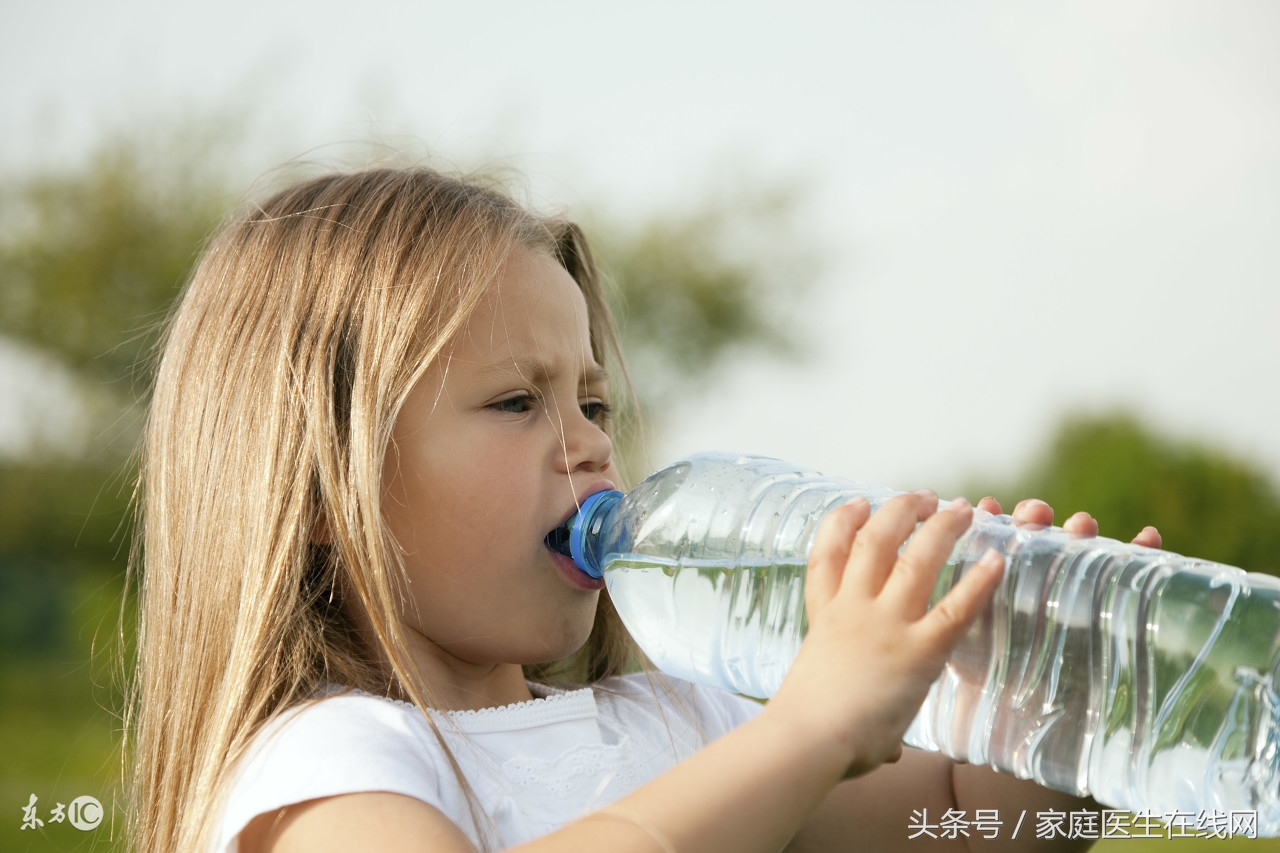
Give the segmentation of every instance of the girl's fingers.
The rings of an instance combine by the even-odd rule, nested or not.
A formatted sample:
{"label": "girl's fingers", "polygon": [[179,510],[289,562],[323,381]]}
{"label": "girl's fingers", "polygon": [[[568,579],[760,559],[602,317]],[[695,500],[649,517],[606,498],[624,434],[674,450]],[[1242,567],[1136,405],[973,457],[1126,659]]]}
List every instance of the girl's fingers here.
{"label": "girl's fingers", "polygon": [[806,608],[811,615],[823,608],[835,595],[839,588],[855,537],[870,516],[870,503],[864,498],[858,498],[831,511],[822,522],[810,554],[805,586]]}
{"label": "girl's fingers", "polygon": [[975,618],[980,614],[999,584],[1004,572],[1004,558],[997,552],[989,548],[980,559],[966,571],[958,583],[926,614],[921,624],[927,627],[938,647],[948,651],[956,645]]}
{"label": "girl's fingers", "polygon": [[1157,528],[1151,526],[1147,526],[1133,539],[1133,543],[1139,545],[1151,548],[1160,548],[1162,545],[1162,537]]}
{"label": "girl's fingers", "polygon": [[1011,514],[1016,523],[1047,527],[1053,524],[1054,511],[1051,506],[1039,499],[1027,499],[1018,503]]}
{"label": "girl's fingers", "polygon": [[[1049,527],[1053,520],[1053,510],[1047,503],[1036,499],[1028,499],[1019,503],[1012,514],[1015,522]],[[1098,522],[1089,513],[1081,511],[1074,514],[1063,523],[1062,528],[1067,532],[1075,535],[1088,537],[1097,536],[1099,532]],[[1133,539],[1133,543],[1147,547],[1158,548],[1162,546],[1162,537],[1156,528],[1148,525]],[[999,503],[993,498],[983,498],[978,507],[994,514],[999,514]]]}
{"label": "girl's fingers", "polygon": [[884,584],[884,596],[900,608],[900,612],[912,619],[918,618],[925,612],[932,594],[939,571],[953,551],[956,543],[968,528],[972,519],[972,507],[962,498],[957,498],[943,511],[937,512],[922,525],[903,550],[892,573]]}
{"label": "girl's fingers", "polygon": [[1077,512],[1065,521],[1062,528],[1067,532],[1081,536],[1096,536],[1098,533],[1098,522],[1085,512]]}
{"label": "girl's fingers", "polygon": [[899,549],[919,524],[937,511],[937,497],[930,492],[914,492],[897,496],[883,504],[853,541],[842,589],[865,598],[873,598],[879,595],[898,560]]}

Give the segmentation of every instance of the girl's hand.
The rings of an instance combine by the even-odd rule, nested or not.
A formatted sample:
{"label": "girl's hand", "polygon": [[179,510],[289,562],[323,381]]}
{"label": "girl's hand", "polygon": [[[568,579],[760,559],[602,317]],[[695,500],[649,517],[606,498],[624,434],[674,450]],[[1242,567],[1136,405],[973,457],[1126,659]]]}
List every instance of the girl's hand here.
{"label": "girl's hand", "polygon": [[[901,756],[901,739],[952,649],[982,609],[1000,580],[1004,561],[993,552],[985,556],[934,608],[926,610],[937,574],[972,518],[972,508],[962,499],[937,512],[938,498],[929,491],[894,497],[871,517],[868,502],[858,499],[830,513],[820,529],[809,562],[805,594],[810,629],[791,672],[763,714],[791,725],[798,744],[807,744],[842,777],[858,776]],[[898,551],[920,524],[908,547]]]}
{"label": "girl's hand", "polygon": [[[1036,499],[1028,499],[1020,502],[1011,514],[1015,522],[1040,526],[1049,526],[1053,524],[1054,511],[1046,502]],[[1068,532],[1084,536],[1096,536],[1098,532],[1098,522],[1085,512],[1076,512],[1064,522],[1063,528]],[[1147,525],[1131,542],[1147,547],[1159,548],[1163,541],[1157,529]],[[996,515],[1002,512],[1000,503],[993,497],[988,496],[979,501],[978,508]]]}

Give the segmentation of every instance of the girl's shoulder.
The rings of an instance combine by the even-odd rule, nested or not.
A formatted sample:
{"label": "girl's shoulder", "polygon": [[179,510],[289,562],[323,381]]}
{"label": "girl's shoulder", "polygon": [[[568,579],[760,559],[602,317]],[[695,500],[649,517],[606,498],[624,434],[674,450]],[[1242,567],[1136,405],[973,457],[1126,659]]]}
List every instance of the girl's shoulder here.
{"label": "girl's shoulder", "polygon": [[242,764],[247,770],[259,765],[278,763],[293,767],[322,764],[357,771],[369,765],[382,765],[387,753],[401,755],[398,765],[422,764],[438,746],[425,719],[413,704],[330,685],[299,706],[288,709],[267,723],[256,737]]}
{"label": "girl's shoulder", "polygon": [[312,698],[279,714],[267,723],[257,735],[242,762],[241,777],[250,776],[253,769],[273,762],[294,766],[314,765],[322,762],[327,766],[368,764],[367,756],[393,751],[410,755],[416,754],[411,750],[405,753],[405,744],[418,744],[429,749],[433,743],[429,729],[417,708],[410,703],[375,696],[355,690],[330,685]]}
{"label": "girl's shoulder", "polygon": [[255,816],[301,802],[356,791],[384,791],[403,794],[431,803],[449,799],[452,791],[440,782],[441,747],[421,713],[412,704],[330,687],[313,698],[274,717],[258,733],[236,766],[220,815],[218,835],[212,849],[225,850],[239,831]]}

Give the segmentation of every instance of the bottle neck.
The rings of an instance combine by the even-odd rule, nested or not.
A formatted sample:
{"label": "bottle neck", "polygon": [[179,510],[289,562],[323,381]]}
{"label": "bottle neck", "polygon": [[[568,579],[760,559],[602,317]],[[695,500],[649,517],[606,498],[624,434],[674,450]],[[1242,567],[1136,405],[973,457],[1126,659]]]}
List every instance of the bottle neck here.
{"label": "bottle neck", "polygon": [[569,541],[570,555],[579,569],[593,578],[603,577],[601,561],[603,554],[602,541],[612,526],[608,522],[623,496],[622,491],[608,490],[591,495],[583,502],[578,514],[571,523]]}

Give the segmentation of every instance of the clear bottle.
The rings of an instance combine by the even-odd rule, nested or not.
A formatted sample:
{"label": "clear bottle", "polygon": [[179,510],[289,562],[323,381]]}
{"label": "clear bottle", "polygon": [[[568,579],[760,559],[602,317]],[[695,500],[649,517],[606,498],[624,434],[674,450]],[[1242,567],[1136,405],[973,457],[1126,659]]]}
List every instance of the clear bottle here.
{"label": "clear bottle", "polygon": [[[1009,517],[978,512],[939,576],[932,600],[937,601],[989,546],[1006,555],[1006,575],[991,604],[956,649],[905,737],[908,743],[1128,810],[1159,814],[1256,812],[1259,835],[1280,836],[1280,579],[1112,540],[1013,525]],[[869,498],[873,511],[897,492],[822,475],[772,458],[700,453],[656,472],[628,493],[603,492],[586,500],[579,515],[549,539],[588,573],[604,579],[623,622],[655,666],[673,675],[763,699],[781,684],[806,631],[803,585],[808,553],[824,514],[857,495]]]}

